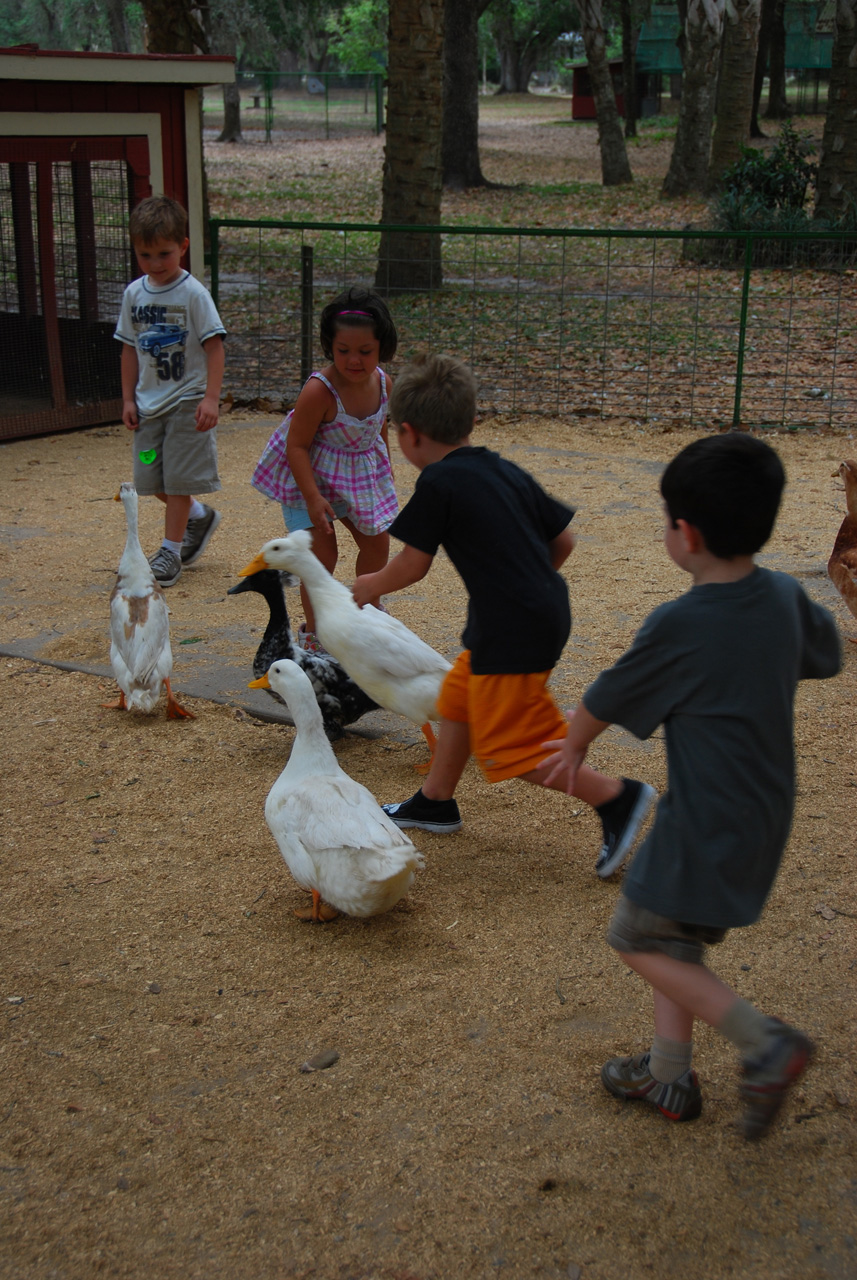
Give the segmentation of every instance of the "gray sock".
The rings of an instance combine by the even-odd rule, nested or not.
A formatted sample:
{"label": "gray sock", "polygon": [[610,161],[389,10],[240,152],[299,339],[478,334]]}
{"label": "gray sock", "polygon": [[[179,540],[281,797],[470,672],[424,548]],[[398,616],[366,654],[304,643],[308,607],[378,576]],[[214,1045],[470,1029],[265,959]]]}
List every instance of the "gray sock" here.
{"label": "gray sock", "polygon": [[669,1084],[675,1082],[690,1068],[692,1059],[692,1042],[684,1042],[676,1041],[660,1036],[656,1032],[654,1036],[650,1053],[649,1071],[654,1079],[663,1084]]}
{"label": "gray sock", "polygon": [[747,1001],[739,997],[730,1007],[716,1029],[736,1046],[744,1057],[760,1057],[766,1048],[771,1021],[769,1017],[762,1013]]}
{"label": "gray sock", "polygon": [[169,550],[175,555],[180,555],[182,543],[169,540],[164,538],[161,545],[165,548]]}

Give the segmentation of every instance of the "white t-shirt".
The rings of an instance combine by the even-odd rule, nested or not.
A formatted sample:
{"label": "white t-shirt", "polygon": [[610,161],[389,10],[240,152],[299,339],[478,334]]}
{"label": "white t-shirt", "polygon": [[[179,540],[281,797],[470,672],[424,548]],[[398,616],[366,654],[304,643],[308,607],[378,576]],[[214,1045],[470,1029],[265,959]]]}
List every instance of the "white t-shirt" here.
{"label": "white t-shirt", "polygon": [[226,332],[209,293],[191,274],[183,270],[179,278],[167,285],[153,286],[145,274],[132,282],[125,291],[119,319],[114,337],[137,350],[139,370],[135,396],[138,412],[144,417],[159,416],[183,400],[200,398],[205,394],[207,378],[207,360],[203,344],[209,338]]}

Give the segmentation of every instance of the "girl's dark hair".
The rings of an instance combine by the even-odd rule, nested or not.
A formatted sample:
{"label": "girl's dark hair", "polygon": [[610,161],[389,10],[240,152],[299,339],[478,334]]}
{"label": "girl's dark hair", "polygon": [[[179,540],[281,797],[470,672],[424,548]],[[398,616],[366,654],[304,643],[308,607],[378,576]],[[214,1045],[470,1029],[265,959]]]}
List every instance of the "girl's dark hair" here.
{"label": "girl's dark hair", "polygon": [[343,327],[371,327],[379,344],[379,361],[388,362],[396,353],[398,342],[397,330],[384,300],[365,288],[354,286],[339,295],[325,306],[321,314],[319,333],[322,350],[326,358],[333,359],[333,343],[337,330]]}
{"label": "girl's dark hair", "polygon": [[778,454],[766,443],[745,433],[732,432],[703,438],[684,448],[669,464],[661,478],[661,492],[674,527],[677,519],[683,519],[700,531],[709,552],[722,559],[754,554],[767,542],[773,528],[785,483],[784,469]]}

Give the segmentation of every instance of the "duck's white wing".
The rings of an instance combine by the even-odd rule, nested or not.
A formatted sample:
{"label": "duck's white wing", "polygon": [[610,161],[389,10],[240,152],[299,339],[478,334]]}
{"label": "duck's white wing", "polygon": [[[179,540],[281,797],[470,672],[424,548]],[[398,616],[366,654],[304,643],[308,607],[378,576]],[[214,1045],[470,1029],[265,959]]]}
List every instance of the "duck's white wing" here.
{"label": "duck's white wing", "polygon": [[159,592],[146,596],[130,596],[117,589],[111,599],[111,655],[117,680],[124,689],[125,685],[116,668],[119,661],[130,680],[141,685],[147,685],[168,678],[173,667],[169,635],[168,608]]}
{"label": "duck's white wing", "polygon": [[360,624],[354,627],[349,637],[349,654],[356,664],[372,666],[391,680],[404,680],[434,672],[441,676],[450,669],[450,663],[396,618],[367,606],[361,612]]}
{"label": "duck's white wing", "polygon": [[338,775],[319,775],[293,789],[272,793],[266,806],[266,818],[272,829],[289,830],[295,834],[310,856],[336,849],[383,856],[401,848],[408,839],[383,811],[367,789],[344,774]]}

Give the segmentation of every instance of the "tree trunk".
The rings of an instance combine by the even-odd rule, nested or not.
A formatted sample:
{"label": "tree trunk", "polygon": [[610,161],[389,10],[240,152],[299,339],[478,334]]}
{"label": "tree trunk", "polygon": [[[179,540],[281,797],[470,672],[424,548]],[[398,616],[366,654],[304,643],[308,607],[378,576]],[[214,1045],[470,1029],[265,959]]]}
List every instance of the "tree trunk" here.
{"label": "tree trunk", "polygon": [[[389,13],[387,126],[383,174],[381,223],[391,224],[439,224],[442,193],[441,147],[442,123],[442,77],[438,72],[442,61],[444,0],[396,0]],[[442,278],[439,237],[425,232],[382,234],[375,280],[375,287],[384,294],[440,287]]]}
{"label": "tree trunk", "polygon": [[142,0],[146,31],[146,49],[150,53],[192,54],[201,50],[207,53],[207,42],[190,0]]}
{"label": "tree trunk", "polygon": [[456,190],[485,185],[486,181],[481,170],[478,141],[479,104],[478,19],[491,0],[444,0],[442,172],[444,185]]}
{"label": "tree trunk", "polygon": [[775,0],[770,31],[769,56],[769,92],[768,103],[765,115],[765,119],[787,119],[791,114],[787,99],[786,88],[785,54],[786,40],[784,13],[785,0]]}
{"label": "tree trunk", "polygon": [[836,0],[836,20],[829,92],[816,188],[815,216],[833,220],[857,206],[857,0]]}
{"label": "tree trunk", "polygon": [[111,51],[116,52],[130,52],[130,33],[125,8],[124,0],[108,0],[105,6],[111,43]]}
{"label": "tree trunk", "polygon": [[217,137],[217,142],[243,143],[241,126],[240,91],[239,86],[235,83],[222,85],[224,111],[224,124],[221,134]]}
{"label": "tree trunk", "polygon": [[498,93],[527,93],[530,78],[535,66],[536,55],[529,47],[529,39],[519,40],[516,36],[512,0],[493,0],[491,8],[491,28],[500,65],[500,82]]}
{"label": "tree trunk", "polygon": [[669,169],[661,192],[666,197],[685,195],[692,191],[706,192],[708,180],[708,168],[717,84],[717,75],[725,5],[725,0],[689,0],[686,28],[686,41],[682,90],[677,130]]}
{"label": "tree trunk", "polygon": [[606,47],[601,0],[580,0],[579,10],[597,121],[603,185],[610,186],[633,182],[611,75],[606,55]]}
{"label": "tree trunk", "polygon": [[[222,85],[222,94],[224,110],[224,126],[216,142],[243,143],[241,124],[240,89],[236,82]],[[209,32],[209,45],[213,53],[235,56],[237,51],[237,37],[234,29],[224,25],[219,31],[215,22],[215,30]]]}
{"label": "tree trunk", "polygon": [[636,122],[639,117],[639,104],[637,98],[636,50],[641,28],[639,22],[634,22],[633,7],[633,0],[620,0],[620,6],[622,31],[623,93],[625,123],[624,128],[625,138],[637,136]]}
{"label": "tree trunk", "polygon": [[754,83],[762,0],[730,0],[726,8],[720,78],[717,96],[717,118],[714,131],[709,169],[709,187],[716,187],[726,169],[740,159],[743,147],[748,142],[753,103]]}

